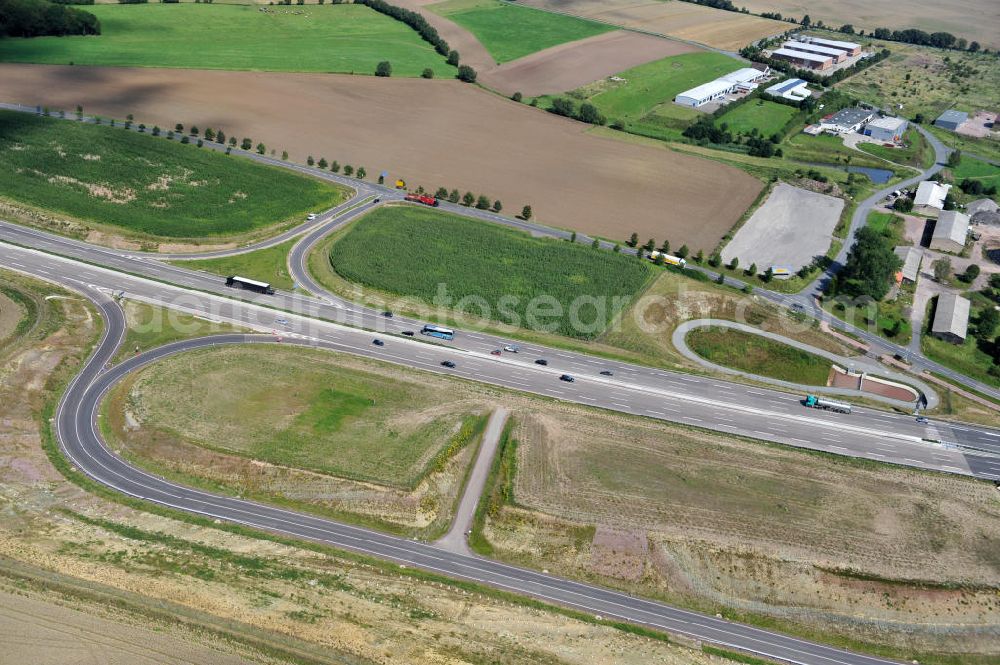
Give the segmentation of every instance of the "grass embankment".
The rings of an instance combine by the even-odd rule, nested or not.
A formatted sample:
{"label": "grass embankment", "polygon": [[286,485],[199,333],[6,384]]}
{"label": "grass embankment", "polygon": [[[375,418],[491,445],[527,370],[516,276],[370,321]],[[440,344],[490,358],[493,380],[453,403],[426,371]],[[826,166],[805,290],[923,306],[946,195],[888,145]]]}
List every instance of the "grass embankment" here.
{"label": "grass embankment", "polygon": [[179,4],[110,5],[98,4],[86,8],[101,21],[101,36],[40,37],[28,39],[13,38],[0,41],[0,61],[109,66],[169,67],[203,69],[326,72],[373,74],[379,61],[391,61],[394,76],[419,76],[424,68],[430,68],[440,77],[452,77],[456,71],[410,28],[402,23],[363,6],[354,4],[295,6],[226,5],[185,3]]}
{"label": "grass embankment", "polygon": [[[988,663],[997,645],[980,633],[984,611],[995,617],[1000,517],[989,483],[740,439],[659,422],[572,405],[555,404],[513,410],[514,426],[506,438],[517,446],[497,459],[472,541],[477,550],[509,562],[547,570],[738,620],[870,653],[925,663]],[[910,625],[905,635],[885,631],[885,625]],[[793,618],[786,614],[789,605],[798,608]]]}
{"label": "grass embankment", "polygon": [[226,323],[219,323],[176,311],[136,301],[127,300],[122,304],[126,317],[126,334],[114,360],[119,361],[139,351],[139,353],[176,341],[215,334],[253,332],[248,329]]}
{"label": "grass embankment", "polygon": [[934,161],[934,153],[927,141],[916,129],[910,128],[904,134],[903,143],[904,147],[896,148],[874,143],[859,143],[857,147],[864,152],[901,165],[913,167],[922,170],[930,167]]}
{"label": "grass embankment", "polygon": [[769,137],[773,134],[779,133],[798,111],[796,108],[768,100],[758,98],[747,102],[725,113],[716,120],[717,125],[726,124],[729,131],[735,134],[742,133],[748,133],[755,129],[764,137]]}
{"label": "grass embankment", "polygon": [[[486,320],[583,339],[591,339],[603,332],[610,321],[642,290],[654,273],[653,267],[632,257],[557,240],[532,238],[526,233],[441,212],[405,206],[382,207],[365,216],[331,246],[329,263],[343,279],[388,293],[415,299],[440,308],[473,314]],[[448,301],[438,297],[444,291]]]}
{"label": "grass embankment", "polygon": [[0,151],[8,168],[0,170],[0,195],[17,203],[72,216],[86,223],[127,235],[164,239],[223,240],[301,220],[308,211],[331,207],[345,198],[345,189],[293,173],[203,149],[116,128],[93,125],[0,110]]}
{"label": "grass embankment", "polygon": [[[674,104],[673,99],[679,93],[738,69],[741,65],[731,58],[715,52],[700,52],[672,56],[635,67],[617,75],[621,81],[606,79],[583,87],[568,94],[576,100],[588,102],[596,106],[610,121],[622,120],[628,132],[657,139],[667,140],[680,138],[682,130],[703,114],[694,109]],[[539,98],[539,106],[548,107],[551,97]]]}
{"label": "grass embankment", "polygon": [[432,11],[453,21],[470,31],[490,53],[498,63],[508,62],[541,50],[564,43],[583,39],[614,30],[614,27],[574,17],[552,13],[492,0],[449,0],[428,6]]}
{"label": "grass embankment", "polygon": [[171,264],[184,268],[209,272],[224,276],[237,275],[271,283],[275,288],[291,291],[295,285],[288,271],[287,260],[289,251],[302,238],[294,238],[283,243],[267,248],[220,258],[198,260],[194,259],[170,261]]}
{"label": "grass embankment", "polygon": [[981,293],[975,292],[970,294],[965,294],[971,301],[968,335],[962,344],[955,344],[942,340],[932,335],[930,331],[936,308],[937,298],[932,299],[927,308],[924,333],[921,337],[921,349],[925,356],[943,365],[993,387],[1000,387],[1000,377],[990,373],[990,368],[994,366],[993,358],[989,351],[989,342],[980,342],[974,335],[976,322],[981,311],[988,307],[994,307],[995,303]]}
{"label": "grass embankment", "polygon": [[860,152],[845,146],[841,137],[826,135],[812,136],[805,134],[797,134],[789,138],[781,145],[785,158],[808,164],[845,165],[858,166],[890,170],[899,175],[913,175],[911,171],[898,167],[875,156]]}
{"label": "grass embankment", "polygon": [[690,349],[700,356],[713,363],[741,371],[785,381],[817,386],[826,386],[832,362],[824,358],[761,336],[733,329],[704,327],[691,330],[685,337]]}
{"label": "grass embankment", "polygon": [[[404,380],[347,366],[330,352],[278,347],[236,347],[197,351],[164,360],[141,372],[131,391],[143,403],[144,429],[163,431],[200,446],[271,463],[343,477],[403,487],[414,487],[427,469],[423,468],[469,413],[467,404],[452,399],[444,406],[437,395],[429,394],[418,380]],[[155,400],[142,397],[155,394]]]}

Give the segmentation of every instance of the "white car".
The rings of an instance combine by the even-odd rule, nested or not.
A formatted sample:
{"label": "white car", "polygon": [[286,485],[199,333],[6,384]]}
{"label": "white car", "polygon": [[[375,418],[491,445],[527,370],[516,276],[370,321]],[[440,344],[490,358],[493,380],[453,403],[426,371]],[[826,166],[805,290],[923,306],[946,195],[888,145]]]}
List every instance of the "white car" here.
{"label": "white car", "polygon": [[503,345],[503,350],[507,352],[518,353],[520,348],[515,345],[505,345],[504,347]]}
{"label": "white car", "polygon": [[307,221],[311,221],[316,219],[317,217],[317,215],[315,213],[311,213],[307,215]]}

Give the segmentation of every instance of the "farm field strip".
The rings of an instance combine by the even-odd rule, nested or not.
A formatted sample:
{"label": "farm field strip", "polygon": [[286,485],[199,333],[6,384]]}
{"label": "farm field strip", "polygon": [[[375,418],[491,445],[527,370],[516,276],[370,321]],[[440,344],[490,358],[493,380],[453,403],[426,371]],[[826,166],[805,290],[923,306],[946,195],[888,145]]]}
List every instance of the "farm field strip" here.
{"label": "farm field strip", "polygon": [[[637,145],[586,134],[588,126],[531,109],[455,81],[434,81],[307,74],[282,74],[199,70],[121,69],[112,70],[2,64],[0,71],[10,101],[73,109],[79,103],[90,113],[118,117],[133,113],[146,124],[224,126],[230,134],[249,136],[288,151],[294,161],[309,155],[367,167],[370,174],[388,170],[390,178],[401,176],[413,186],[458,188],[502,200],[509,211],[530,203],[540,223],[613,239],[625,239],[634,230],[644,237],[670,238],[673,243],[710,250],[732,226],[761,189],[762,182],[736,169],[655,147]],[[298,99],[294,130],[287,122],[288,99]],[[348,123],[330,122],[324,110],[333,108],[352,121]]]}
{"label": "farm field strip", "polygon": [[0,110],[0,154],[11,167],[0,173],[0,196],[37,208],[70,215],[85,223],[92,223],[138,236],[181,239],[222,239],[280,224],[316,208],[332,207],[345,198],[344,188],[303,176],[175,142],[156,139],[121,129]]}
{"label": "farm field strip", "polygon": [[408,26],[364,6],[352,4],[293,6],[236,5],[179,3],[169,4],[91,5],[86,9],[101,20],[102,35],[0,39],[0,61],[84,65],[162,67],[206,69],[359,73],[373,74],[378,61],[391,61],[394,76],[419,76],[425,67],[444,77],[454,76],[455,70]]}
{"label": "farm field strip", "polygon": [[526,0],[523,4],[541,9],[564,13],[627,28],[688,40],[724,50],[737,51],[747,44],[787,31],[787,24],[780,22],[685,2],[650,2],[646,0]]}
{"label": "farm field strip", "polygon": [[455,22],[470,31],[489,51],[498,63],[505,63],[554,46],[587,38],[613,30],[613,27],[568,16],[539,11],[525,7],[494,0],[447,0],[426,6],[431,10]]}

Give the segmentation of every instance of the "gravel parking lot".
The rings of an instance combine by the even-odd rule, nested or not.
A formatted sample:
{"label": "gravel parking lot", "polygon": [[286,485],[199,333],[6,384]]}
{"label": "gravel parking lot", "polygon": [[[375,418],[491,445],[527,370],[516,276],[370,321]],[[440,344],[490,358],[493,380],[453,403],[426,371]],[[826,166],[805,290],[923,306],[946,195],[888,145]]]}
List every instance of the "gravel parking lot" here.
{"label": "gravel parking lot", "polygon": [[738,231],[722,252],[723,261],[727,262],[737,256],[742,267],[756,263],[761,272],[772,266],[781,266],[796,270],[812,261],[815,256],[825,254],[831,243],[832,234],[845,203],[842,199],[797,188],[784,183],[778,183],[765,201]]}

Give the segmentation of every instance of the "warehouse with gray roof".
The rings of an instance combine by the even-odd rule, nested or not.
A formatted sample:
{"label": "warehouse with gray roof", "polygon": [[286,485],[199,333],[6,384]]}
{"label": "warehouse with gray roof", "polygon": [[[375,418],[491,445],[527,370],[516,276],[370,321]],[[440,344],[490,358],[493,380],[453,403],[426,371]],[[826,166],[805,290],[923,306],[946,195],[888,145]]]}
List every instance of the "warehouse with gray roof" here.
{"label": "warehouse with gray roof", "polygon": [[940,127],[953,131],[957,130],[959,126],[968,120],[968,113],[950,109],[941,114],[934,122],[933,124]]}
{"label": "warehouse with gray roof", "polygon": [[930,243],[930,249],[954,253],[959,253],[964,249],[968,234],[970,218],[963,213],[953,210],[939,212]]}
{"label": "warehouse with gray roof", "polygon": [[962,344],[967,336],[971,302],[967,299],[952,293],[942,293],[938,298],[933,321],[931,327],[931,334],[943,340],[956,344]]}

